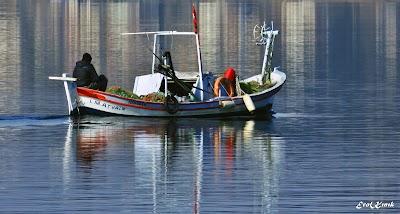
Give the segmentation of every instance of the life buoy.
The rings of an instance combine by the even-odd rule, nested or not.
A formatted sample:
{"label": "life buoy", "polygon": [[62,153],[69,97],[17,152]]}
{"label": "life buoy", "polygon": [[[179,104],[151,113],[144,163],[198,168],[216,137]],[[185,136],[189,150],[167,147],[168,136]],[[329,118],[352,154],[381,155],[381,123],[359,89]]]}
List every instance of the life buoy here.
{"label": "life buoy", "polygon": [[215,82],[214,85],[214,93],[216,96],[220,96],[219,90],[219,86],[220,84],[224,84],[225,89],[226,89],[229,96],[232,97],[234,96],[234,90],[232,82],[227,79],[228,78],[222,77],[218,77]]}
{"label": "life buoy", "polygon": [[[167,112],[171,114],[175,114],[178,110],[178,103],[177,99],[173,96],[167,95],[164,100],[164,106]],[[172,104],[172,108],[170,108],[170,104]]]}

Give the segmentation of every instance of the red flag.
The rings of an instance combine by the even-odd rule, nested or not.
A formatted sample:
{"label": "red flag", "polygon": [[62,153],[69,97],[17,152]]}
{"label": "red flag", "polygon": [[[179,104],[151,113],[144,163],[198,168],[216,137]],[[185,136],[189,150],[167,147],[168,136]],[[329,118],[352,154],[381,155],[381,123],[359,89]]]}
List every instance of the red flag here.
{"label": "red flag", "polygon": [[197,16],[196,11],[194,5],[192,7],[193,21],[194,27],[194,31],[197,35],[198,32],[197,21]]}

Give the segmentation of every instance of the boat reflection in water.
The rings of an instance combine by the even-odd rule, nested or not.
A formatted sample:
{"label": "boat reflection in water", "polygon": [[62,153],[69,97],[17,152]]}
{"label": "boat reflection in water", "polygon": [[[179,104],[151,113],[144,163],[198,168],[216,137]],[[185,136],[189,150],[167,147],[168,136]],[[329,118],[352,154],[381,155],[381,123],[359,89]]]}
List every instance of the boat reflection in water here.
{"label": "boat reflection in water", "polygon": [[[104,192],[105,195],[110,194],[124,201],[124,211],[161,212],[205,212],[209,211],[218,212],[242,211],[265,212],[276,207],[278,197],[279,177],[283,168],[285,141],[274,129],[272,120],[255,120],[251,118],[239,118],[233,121],[224,119],[136,119],[120,117],[101,118],[93,117],[85,117],[71,122],[67,133],[64,151],[64,185],[69,187],[83,183],[82,178],[87,182],[94,183],[91,187],[94,192]],[[92,122],[100,119],[103,122]],[[71,168],[76,169],[72,174]],[[106,189],[95,189],[105,187]]]}

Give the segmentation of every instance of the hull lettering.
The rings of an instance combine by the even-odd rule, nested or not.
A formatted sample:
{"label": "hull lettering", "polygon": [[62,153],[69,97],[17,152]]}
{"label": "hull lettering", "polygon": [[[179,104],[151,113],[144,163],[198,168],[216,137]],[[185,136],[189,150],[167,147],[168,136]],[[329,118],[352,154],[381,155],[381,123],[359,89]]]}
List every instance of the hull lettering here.
{"label": "hull lettering", "polygon": [[121,106],[107,103],[101,101],[95,100],[90,99],[89,102],[92,104],[94,104],[102,107],[108,109],[123,111],[125,111],[126,108]]}

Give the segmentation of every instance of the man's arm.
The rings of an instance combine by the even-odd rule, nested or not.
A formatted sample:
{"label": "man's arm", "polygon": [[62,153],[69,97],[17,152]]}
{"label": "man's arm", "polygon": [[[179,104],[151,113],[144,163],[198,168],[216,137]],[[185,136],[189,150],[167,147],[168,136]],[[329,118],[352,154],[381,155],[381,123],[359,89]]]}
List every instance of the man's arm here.
{"label": "man's arm", "polygon": [[90,73],[92,80],[93,81],[98,82],[99,80],[99,76],[96,71],[93,65],[91,63],[90,65],[90,72],[92,73]]}

